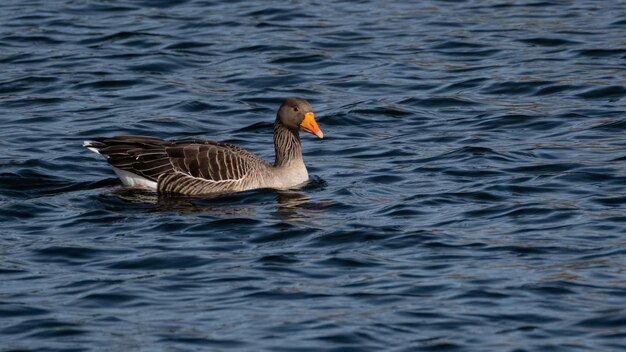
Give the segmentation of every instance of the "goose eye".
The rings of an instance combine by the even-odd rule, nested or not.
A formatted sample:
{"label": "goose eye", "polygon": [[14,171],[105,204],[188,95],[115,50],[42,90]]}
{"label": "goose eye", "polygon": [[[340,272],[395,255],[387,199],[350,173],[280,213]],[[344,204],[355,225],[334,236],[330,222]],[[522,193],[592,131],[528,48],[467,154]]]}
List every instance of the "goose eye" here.
{"label": "goose eye", "polygon": [[296,113],[297,112],[299,111],[298,107],[294,107],[293,109]]}

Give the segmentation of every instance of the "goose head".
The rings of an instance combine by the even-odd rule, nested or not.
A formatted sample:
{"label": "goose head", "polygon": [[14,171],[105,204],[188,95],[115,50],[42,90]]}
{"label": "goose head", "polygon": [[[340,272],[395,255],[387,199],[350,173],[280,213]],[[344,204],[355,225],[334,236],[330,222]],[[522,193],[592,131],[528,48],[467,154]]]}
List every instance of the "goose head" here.
{"label": "goose head", "polygon": [[318,126],[313,113],[310,103],[304,99],[298,98],[288,98],[283,103],[279,109],[277,115],[277,120],[288,129],[294,131],[305,131],[315,135],[320,138],[323,138],[323,133]]}

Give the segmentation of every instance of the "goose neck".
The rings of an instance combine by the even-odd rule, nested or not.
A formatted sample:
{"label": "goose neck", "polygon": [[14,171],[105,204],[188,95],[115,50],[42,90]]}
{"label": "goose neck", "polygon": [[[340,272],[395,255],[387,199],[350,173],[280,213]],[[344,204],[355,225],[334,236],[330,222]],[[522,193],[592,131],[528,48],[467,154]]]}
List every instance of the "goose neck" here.
{"label": "goose neck", "polygon": [[278,167],[288,165],[294,162],[302,162],[302,153],[301,142],[299,132],[290,130],[280,123],[277,120],[274,125],[274,135],[275,157],[275,161],[274,166]]}

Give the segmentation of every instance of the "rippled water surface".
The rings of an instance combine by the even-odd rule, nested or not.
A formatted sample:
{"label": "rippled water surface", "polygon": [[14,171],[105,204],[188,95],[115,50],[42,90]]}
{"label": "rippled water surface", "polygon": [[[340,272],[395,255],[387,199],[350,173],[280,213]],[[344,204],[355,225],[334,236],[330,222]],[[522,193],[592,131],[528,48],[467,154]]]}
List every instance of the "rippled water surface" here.
{"label": "rippled water surface", "polygon": [[[340,351],[422,350],[453,351],[609,351],[626,349],[626,6],[623,1],[286,1],[130,0],[126,1],[10,0],[0,4],[0,350],[58,351],[191,351],[195,350]],[[305,188],[291,192],[257,191],[213,199],[164,198],[123,188],[104,160],[80,146],[85,138],[135,133],[170,138],[204,138],[236,143],[272,160],[272,124],[278,104],[289,95],[310,99],[326,139],[303,136],[303,148],[311,179]]]}

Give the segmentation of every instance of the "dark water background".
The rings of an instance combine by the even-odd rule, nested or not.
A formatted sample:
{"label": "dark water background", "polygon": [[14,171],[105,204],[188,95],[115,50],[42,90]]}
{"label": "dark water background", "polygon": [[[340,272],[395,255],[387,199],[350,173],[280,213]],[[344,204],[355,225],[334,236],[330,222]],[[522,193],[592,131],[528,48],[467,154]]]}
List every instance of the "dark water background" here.
{"label": "dark water background", "polygon": [[[4,0],[0,6],[0,350],[79,351],[192,351],[196,350],[339,351],[613,351],[626,349],[626,5],[625,1],[274,1],[130,0],[124,1]],[[277,105],[287,96],[303,96],[313,103],[325,140],[303,135],[305,156],[312,179],[308,186],[298,192],[255,191],[218,199],[157,199],[153,194],[125,191],[101,158],[81,147],[82,139],[120,134],[141,134],[172,138],[205,138],[237,143],[272,159],[271,131]]]}

